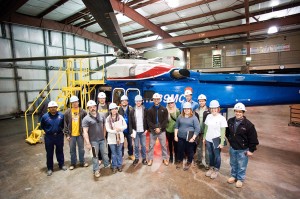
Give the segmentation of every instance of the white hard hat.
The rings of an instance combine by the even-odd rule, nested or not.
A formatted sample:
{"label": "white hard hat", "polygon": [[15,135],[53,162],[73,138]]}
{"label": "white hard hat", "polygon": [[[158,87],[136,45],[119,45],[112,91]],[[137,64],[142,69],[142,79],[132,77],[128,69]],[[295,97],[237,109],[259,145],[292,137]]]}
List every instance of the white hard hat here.
{"label": "white hard hat", "polygon": [[94,106],[96,106],[97,105],[95,101],[93,100],[89,100],[87,103],[87,107]]}
{"label": "white hard hat", "polygon": [[160,94],[156,93],[154,93],[152,98],[155,99],[160,99],[161,98]]}
{"label": "white hard hat", "polygon": [[76,96],[71,96],[70,99],[70,103],[76,102],[79,101],[78,97]]}
{"label": "white hard hat", "polygon": [[124,95],[121,97],[121,101],[126,100],[128,100],[128,97],[125,95]]}
{"label": "white hard hat", "polygon": [[190,90],[185,90],[184,94],[185,96],[188,95],[192,95],[192,91]]}
{"label": "white hard hat", "polygon": [[191,109],[192,107],[191,103],[189,102],[185,102],[183,105],[183,109],[187,109],[187,108]]}
{"label": "white hard hat", "polygon": [[111,103],[109,106],[109,110],[117,108],[117,105],[115,103]]}
{"label": "white hard hat", "polygon": [[240,103],[235,104],[234,108],[232,109],[235,110],[239,110],[246,111],[246,109],[244,104],[239,102]]}
{"label": "white hard hat", "polygon": [[171,103],[175,102],[174,98],[172,97],[168,97],[167,99],[167,103]]}
{"label": "white hard hat", "polygon": [[100,92],[98,95],[98,98],[106,98],[106,94],[104,92]]}
{"label": "white hard hat", "polygon": [[212,100],[209,105],[210,108],[216,108],[220,107],[220,105],[218,101],[216,100]]}
{"label": "white hard hat", "polygon": [[50,101],[48,104],[48,108],[53,107],[58,107],[58,104],[54,101]]}
{"label": "white hard hat", "polygon": [[203,94],[201,94],[198,96],[198,100],[207,100],[206,96]]}
{"label": "white hard hat", "polygon": [[143,100],[141,95],[136,95],[135,97],[135,101],[142,101]]}

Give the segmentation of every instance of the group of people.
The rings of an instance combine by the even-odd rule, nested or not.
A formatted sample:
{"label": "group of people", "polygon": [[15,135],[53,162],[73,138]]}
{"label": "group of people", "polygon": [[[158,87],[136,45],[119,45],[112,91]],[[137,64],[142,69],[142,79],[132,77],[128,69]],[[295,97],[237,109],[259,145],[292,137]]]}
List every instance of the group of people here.
{"label": "group of people", "polygon": [[[122,168],[124,152],[124,141],[127,140],[128,158],[132,160],[134,166],[138,165],[141,156],[141,164],[151,166],[153,163],[153,154],[157,138],[161,145],[163,164],[167,166],[175,161],[176,169],[188,170],[194,161],[200,168],[205,167],[208,171],[204,174],[214,180],[218,176],[221,164],[221,150],[226,144],[226,137],[230,145],[229,151],[230,155],[231,176],[227,182],[236,183],[236,187],[242,187],[248,162],[248,157],[252,155],[258,145],[257,134],[254,126],[244,115],[246,109],[243,103],[237,103],[233,108],[235,116],[226,121],[225,117],[220,114],[220,103],[216,100],[210,101],[208,108],[206,104],[207,99],[204,94],[198,95],[198,103],[192,100],[192,90],[185,90],[185,98],[179,110],[176,106],[174,98],[168,97],[166,107],[161,105],[161,95],[156,93],[152,96],[154,105],[147,110],[143,105],[143,98],[139,95],[135,96],[135,107],[128,106],[128,98],[125,94],[121,98],[120,108],[114,103],[107,104],[105,92],[98,93],[98,104],[92,100],[87,102],[88,113],[79,107],[79,99],[74,95],[70,99],[72,107],[63,114],[57,111],[57,103],[51,100],[48,105],[49,112],[43,115],[41,121],[41,126],[45,133],[45,143],[47,154],[47,174],[51,175],[53,171],[53,160],[54,146],[56,146],[56,155],[58,163],[60,169],[65,170],[63,151],[64,133],[70,145],[71,164],[69,169],[73,170],[77,165],[76,145],[78,146],[79,160],[79,166],[87,167],[84,157],[84,142],[87,149],[92,151],[93,172],[95,177],[100,177],[100,165],[102,160],[105,168],[111,167],[113,173],[122,172]],[[148,155],[146,151],[146,135],[148,131],[150,136]]]}

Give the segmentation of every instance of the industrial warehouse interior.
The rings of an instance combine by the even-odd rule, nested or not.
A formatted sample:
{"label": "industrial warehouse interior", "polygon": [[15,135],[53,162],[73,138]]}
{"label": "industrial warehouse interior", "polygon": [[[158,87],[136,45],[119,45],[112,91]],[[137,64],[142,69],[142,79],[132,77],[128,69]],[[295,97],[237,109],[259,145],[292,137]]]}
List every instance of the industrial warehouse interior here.
{"label": "industrial warehouse interior", "polygon": [[[300,198],[300,145],[300,0],[100,0],[1,0],[0,5],[1,28],[0,33],[0,174],[1,198],[146,198],[172,198],[177,199],[206,198]],[[70,142],[65,135],[63,139],[64,168],[59,164],[55,153],[53,172],[49,175],[47,165],[47,131],[41,123],[40,109],[46,104],[47,114],[51,115],[51,101],[55,101],[57,109],[63,116],[72,105],[71,96],[77,96],[79,107],[90,113],[88,102],[92,99],[98,104],[100,93],[105,93],[107,104],[115,104],[121,109],[124,95],[131,106],[135,107],[137,94],[142,97],[145,108],[149,110],[155,103],[155,94],[159,94],[161,106],[167,107],[171,98],[179,110],[184,104],[187,90],[191,92],[192,100],[200,104],[200,95],[205,94],[206,107],[214,100],[218,100],[221,113],[227,120],[236,116],[235,106],[238,102],[246,105],[245,117],[254,124],[259,142],[253,155],[249,157],[246,175],[242,187],[227,182],[232,172],[230,151],[232,146],[226,137],[227,145],[220,149],[221,164],[217,179],[206,177],[207,169],[196,164],[197,152],[189,169],[178,168],[178,163],[170,161],[167,165],[163,156],[163,147],[157,139],[154,146],[153,165],[149,156],[151,136],[151,128],[146,134],[146,148],[148,165],[142,165],[142,158],[137,165],[127,152],[129,143],[125,138],[121,170],[115,174],[112,163],[108,166],[100,164],[100,177],[96,177],[92,159],[94,155],[84,142],[85,158],[83,163],[89,163],[87,167],[75,165],[75,169],[71,168]],[[188,155],[186,150],[183,165],[188,164]]]}

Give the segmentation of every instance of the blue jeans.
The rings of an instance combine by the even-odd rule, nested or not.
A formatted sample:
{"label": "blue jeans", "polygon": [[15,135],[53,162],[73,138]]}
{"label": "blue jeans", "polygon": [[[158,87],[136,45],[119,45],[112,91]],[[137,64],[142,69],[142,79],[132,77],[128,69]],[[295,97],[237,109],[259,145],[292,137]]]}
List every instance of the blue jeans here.
{"label": "blue jeans", "polygon": [[119,168],[123,167],[122,166],[122,159],[123,161],[122,155],[122,151],[123,143],[118,144],[120,145],[114,144],[109,144],[109,146],[111,150],[112,165],[112,169]]}
{"label": "blue jeans", "polygon": [[[106,142],[105,140],[100,140],[102,141],[98,140],[100,141],[91,141],[92,148],[93,147],[95,147],[95,150],[96,152],[100,150],[101,154],[104,164],[105,167],[109,165],[109,161],[107,149]],[[94,157],[92,158],[93,166],[93,170],[94,172],[99,170],[99,164],[98,157]]]}
{"label": "blue jeans", "polygon": [[143,159],[146,159],[146,135],[144,135],[144,132],[137,132],[136,134],[136,138],[134,139],[135,151],[134,149],[135,155],[135,159],[139,159],[139,147],[141,143],[141,154]]}
{"label": "blue jeans", "polygon": [[83,136],[79,135],[81,136],[71,136],[70,139],[69,144],[70,148],[71,164],[75,166],[77,162],[76,144],[77,142],[79,157],[79,161],[82,165],[84,162],[84,152],[85,154],[84,147],[84,143]]}
{"label": "blue jeans", "polygon": [[[124,138],[128,139],[127,140],[128,154],[130,156],[134,155],[133,154],[133,150],[132,139],[131,134],[127,133],[124,133]],[[124,156],[124,146],[123,144],[122,152],[122,156]]]}
{"label": "blue jeans", "polygon": [[244,181],[247,167],[248,161],[248,156],[244,154],[248,151],[248,149],[242,150],[234,150],[231,146],[229,151],[230,155],[230,159],[231,171],[231,176],[238,180],[243,181]]}
{"label": "blue jeans", "polygon": [[214,168],[219,170],[221,165],[221,157],[220,152],[221,152],[220,148],[216,148],[216,149],[214,148],[213,143],[206,140],[206,146],[208,151],[209,159],[209,163],[210,167],[214,167]]}
{"label": "blue jeans", "polygon": [[194,143],[195,142],[191,143],[185,140],[187,139],[180,138],[178,137],[177,154],[177,158],[178,162],[182,162],[185,154],[187,155],[187,162],[192,163],[194,154]]}

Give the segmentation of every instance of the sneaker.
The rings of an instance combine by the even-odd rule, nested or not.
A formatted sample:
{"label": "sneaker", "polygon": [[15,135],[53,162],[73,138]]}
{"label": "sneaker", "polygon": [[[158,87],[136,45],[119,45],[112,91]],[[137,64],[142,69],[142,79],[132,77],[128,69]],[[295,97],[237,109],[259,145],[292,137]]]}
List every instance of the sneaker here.
{"label": "sneaker", "polygon": [[101,174],[100,175],[100,171],[95,171],[94,174],[95,177],[98,178],[99,178]]}
{"label": "sneaker", "polygon": [[[80,167],[88,167],[90,165],[87,163],[80,163]],[[99,166],[100,166],[100,165],[99,164]]]}
{"label": "sneaker", "polygon": [[147,165],[148,163],[146,159],[143,159],[142,162],[143,165]]}
{"label": "sneaker", "polygon": [[136,166],[138,164],[139,160],[140,159],[135,159],[133,162],[133,166]]}
{"label": "sneaker", "polygon": [[236,188],[241,188],[243,186],[243,182],[239,180],[237,180],[236,184]]}
{"label": "sneaker", "polygon": [[112,169],[113,174],[117,173],[117,169],[115,168]]}
{"label": "sneaker", "polygon": [[48,170],[47,172],[47,176],[51,176],[53,172],[52,170]]}
{"label": "sneaker", "polygon": [[148,165],[148,166],[152,166],[153,162],[153,160],[149,160]]}
{"label": "sneaker", "polygon": [[177,162],[176,167],[176,169],[179,169],[177,170],[181,169],[182,163],[183,162]]}
{"label": "sneaker", "polygon": [[168,166],[169,165],[169,161],[167,160],[163,160],[163,164],[164,162],[165,166]]}
{"label": "sneaker", "polygon": [[226,181],[230,184],[234,183],[236,179],[233,177],[231,177]]}
{"label": "sneaker", "polygon": [[75,167],[76,166],[72,165],[69,167],[69,170],[73,170]]}
{"label": "sneaker", "polygon": [[190,168],[191,164],[192,163],[188,162],[184,165],[186,166],[182,169],[185,171],[186,171]]}
{"label": "sneaker", "polygon": [[117,168],[118,171],[121,172],[122,172],[122,167]]}
{"label": "sneaker", "polygon": [[210,177],[214,170],[212,169],[214,168],[210,168],[205,174],[206,177]]}
{"label": "sneaker", "polygon": [[66,171],[67,169],[67,167],[66,166],[62,166],[61,165],[60,170]]}
{"label": "sneaker", "polygon": [[211,175],[210,178],[213,179],[217,178],[217,177],[219,173],[219,171],[215,170],[214,170]]}
{"label": "sneaker", "polygon": [[110,163],[106,166],[103,167],[105,168],[110,168],[111,164]]}
{"label": "sneaker", "polygon": [[134,161],[135,160],[135,156],[133,155],[129,155],[128,158],[129,159]]}

